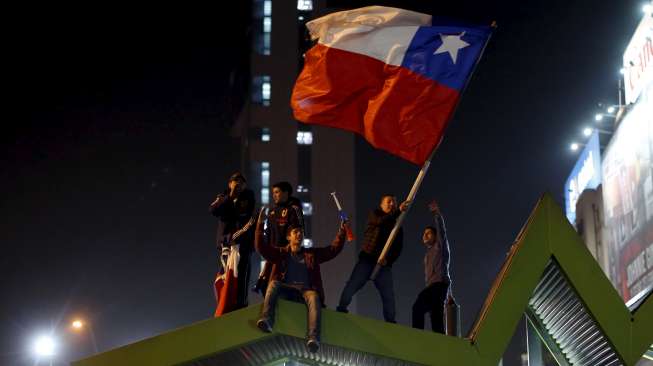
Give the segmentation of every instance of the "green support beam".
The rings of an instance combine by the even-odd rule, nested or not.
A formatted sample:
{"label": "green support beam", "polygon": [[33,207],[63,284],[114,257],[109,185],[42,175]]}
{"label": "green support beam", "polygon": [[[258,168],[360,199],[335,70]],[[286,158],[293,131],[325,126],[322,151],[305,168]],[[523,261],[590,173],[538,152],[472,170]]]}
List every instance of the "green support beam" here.
{"label": "green support beam", "polygon": [[[627,366],[634,366],[653,342],[653,301],[649,297],[632,315],[625,305],[550,195],[545,194],[540,200],[510,249],[510,253],[493,285],[477,321],[468,337],[463,339],[410,328],[349,314],[343,314],[325,310],[322,319],[322,343],[349,350],[412,363],[437,366],[452,365],[497,365],[506,348],[550,258],[555,258],[588,311],[596,321],[615,351]],[[277,320],[272,334],[261,333],[255,326],[259,306],[252,306],[215,319],[210,319],[73,363],[74,366],[143,365],[178,365],[201,359],[253,343],[278,334],[303,338],[306,330],[306,318],[304,305],[281,301],[277,313]]]}

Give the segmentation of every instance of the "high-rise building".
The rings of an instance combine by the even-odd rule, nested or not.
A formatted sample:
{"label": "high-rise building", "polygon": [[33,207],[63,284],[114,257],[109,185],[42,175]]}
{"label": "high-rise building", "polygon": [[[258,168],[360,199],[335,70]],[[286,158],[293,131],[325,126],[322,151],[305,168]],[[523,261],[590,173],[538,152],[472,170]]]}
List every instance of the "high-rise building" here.
{"label": "high-rise building", "polygon": [[[263,204],[271,204],[271,185],[279,181],[288,181],[294,186],[294,195],[302,201],[305,220],[305,246],[324,246],[330,244],[336,232],[339,221],[335,204],[330,193],[336,191],[349,217],[356,218],[354,161],[355,137],[347,132],[299,123],[294,120],[290,106],[290,97],[294,83],[303,65],[303,53],[311,46],[304,24],[325,7],[311,0],[286,1],[272,0],[253,0],[252,40],[250,97],[244,108],[234,129],[235,134],[241,138],[243,171],[247,172],[249,185],[257,193],[257,201]],[[348,245],[335,260],[324,265],[324,282],[328,307],[335,307],[340,292],[356,259],[357,251],[354,245]],[[355,312],[355,302],[351,307]]]}

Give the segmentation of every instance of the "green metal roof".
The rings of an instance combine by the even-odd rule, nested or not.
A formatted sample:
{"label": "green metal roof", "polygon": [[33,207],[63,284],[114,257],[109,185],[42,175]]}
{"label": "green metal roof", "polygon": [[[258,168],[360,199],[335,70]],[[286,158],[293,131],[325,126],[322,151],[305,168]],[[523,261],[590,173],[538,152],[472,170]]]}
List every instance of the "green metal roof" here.
{"label": "green metal roof", "polygon": [[266,364],[289,357],[306,360],[316,364],[479,365],[496,365],[504,352],[532,295],[552,257],[556,262],[615,352],[625,365],[634,365],[653,342],[653,302],[648,297],[632,314],[628,309],[552,198],[547,193],[540,200],[511,248],[510,253],[492,287],[477,321],[467,338],[456,338],[362,317],[325,310],[322,319],[322,349],[315,355],[304,353],[297,344],[304,337],[306,329],[306,313],[304,305],[281,301],[277,313],[277,320],[272,334],[262,333],[255,325],[259,309],[257,305],[169,332],[75,362],[73,366],[142,365],[251,365]]}

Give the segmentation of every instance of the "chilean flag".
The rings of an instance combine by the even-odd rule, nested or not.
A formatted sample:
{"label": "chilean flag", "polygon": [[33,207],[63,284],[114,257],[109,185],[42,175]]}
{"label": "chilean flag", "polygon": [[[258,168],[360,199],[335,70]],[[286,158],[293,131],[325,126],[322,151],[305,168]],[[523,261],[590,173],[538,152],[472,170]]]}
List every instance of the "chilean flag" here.
{"label": "chilean flag", "polygon": [[221,257],[223,272],[217,274],[214,283],[214,293],[216,301],[216,308],[214,313],[214,317],[219,317],[227,313],[237,309],[238,285],[238,265],[240,260],[239,245],[223,246]]}
{"label": "chilean flag", "polygon": [[319,42],[305,54],[305,65],[295,84],[290,104],[296,119],[303,122],[344,129],[360,134],[375,147],[389,152],[421,166],[440,141],[462,91],[492,31],[492,27],[446,24],[432,24],[431,16],[401,9],[375,6],[334,13],[306,23],[311,36]]}

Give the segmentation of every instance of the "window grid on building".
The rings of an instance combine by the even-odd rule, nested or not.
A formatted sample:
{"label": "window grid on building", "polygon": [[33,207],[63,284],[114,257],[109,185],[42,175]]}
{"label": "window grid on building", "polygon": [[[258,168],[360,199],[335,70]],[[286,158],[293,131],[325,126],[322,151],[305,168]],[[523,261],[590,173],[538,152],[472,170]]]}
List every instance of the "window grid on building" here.
{"label": "window grid on building", "polygon": [[271,79],[269,75],[261,75],[255,76],[252,80],[252,102],[259,104],[266,106],[270,106],[271,94]]}
{"label": "window grid on building", "polygon": [[271,94],[271,83],[268,76],[267,80],[263,81],[261,86],[262,100],[264,105],[269,105]]}
{"label": "window grid on building", "polygon": [[265,127],[261,129],[261,141],[265,142],[269,142],[271,139],[270,129]]}
{"label": "window grid on building", "polygon": [[311,0],[298,0],[297,3],[297,9],[301,11],[312,11],[313,9],[313,1]]}
{"label": "window grid on building", "polygon": [[262,204],[269,204],[270,190],[270,163],[265,161],[261,163],[261,195],[260,200]]}
{"label": "window grid on building", "polygon": [[302,203],[302,207],[303,215],[306,216],[311,216],[313,212],[313,207],[311,202],[304,202]]}
{"label": "window grid on building", "polygon": [[313,142],[313,135],[311,131],[298,131],[297,134],[296,138],[297,144],[302,145],[311,145]]}
{"label": "window grid on building", "polygon": [[253,26],[254,42],[253,42],[255,51],[259,54],[267,56],[271,54],[271,42],[272,20],[272,0],[254,0],[254,19]]}

